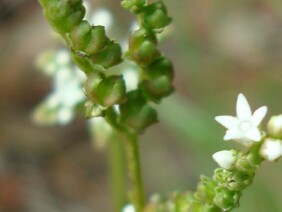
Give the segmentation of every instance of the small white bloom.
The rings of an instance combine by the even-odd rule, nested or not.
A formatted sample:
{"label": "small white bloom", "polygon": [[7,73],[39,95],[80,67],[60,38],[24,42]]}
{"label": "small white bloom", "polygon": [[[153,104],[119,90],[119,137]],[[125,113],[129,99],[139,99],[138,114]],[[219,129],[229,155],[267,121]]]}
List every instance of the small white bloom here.
{"label": "small white bloom", "polygon": [[234,163],[235,161],[235,156],[233,151],[223,150],[218,152],[217,152],[212,155],[213,158],[217,164],[221,167],[225,169],[230,169]]}
{"label": "small white bloom", "polygon": [[265,140],[260,150],[260,153],[262,157],[270,161],[273,161],[277,159],[281,156],[282,156],[282,141],[277,139],[278,140],[271,139],[269,138]]}
{"label": "small white bloom", "polygon": [[267,107],[265,106],[259,108],[252,114],[250,107],[244,95],[243,94],[239,94],[237,101],[236,109],[237,113],[237,117],[229,116],[223,115],[225,116],[219,116],[215,117],[215,120],[228,129],[224,137],[224,140],[235,140],[247,146],[251,145],[255,142],[259,142],[262,138],[260,130],[258,128],[259,124],[261,123],[267,112]]}
{"label": "small white bloom", "polygon": [[136,211],[133,205],[131,204],[126,205],[123,209],[122,212],[135,212]]}

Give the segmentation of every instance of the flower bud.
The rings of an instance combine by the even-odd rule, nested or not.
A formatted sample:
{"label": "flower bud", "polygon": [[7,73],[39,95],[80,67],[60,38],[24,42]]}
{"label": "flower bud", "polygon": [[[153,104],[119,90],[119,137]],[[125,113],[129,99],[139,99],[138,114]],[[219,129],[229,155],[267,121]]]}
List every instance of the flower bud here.
{"label": "flower bud", "polygon": [[161,99],[162,98],[172,93],[174,89],[172,85],[173,75],[173,67],[171,63],[168,59],[163,57],[159,59],[152,63],[143,70],[142,75],[143,80],[142,81],[140,85],[140,86],[146,97],[156,102],[160,101]]}
{"label": "flower bud", "polygon": [[282,139],[282,114],[279,115],[271,117],[270,121],[268,123],[267,128],[268,126],[268,131],[271,137],[279,139]]}
{"label": "flower bud", "polygon": [[166,7],[162,1],[158,1],[160,2],[155,2],[147,6],[144,10],[141,17],[142,17],[142,24],[144,24],[144,26],[149,28],[152,29],[161,29],[169,25],[172,19],[168,16]]}
{"label": "flower bud", "polygon": [[233,168],[236,161],[236,152],[231,150],[232,151],[225,150],[217,152],[212,155],[213,158],[219,166],[225,169],[231,169]]}
{"label": "flower bud", "polygon": [[46,1],[48,0],[40,0],[40,2],[44,10],[44,14],[50,23],[54,30],[61,34],[64,34],[72,31],[72,29],[76,26],[82,21],[85,14],[85,9],[83,5],[81,0],[65,0],[67,1],[52,0]]}
{"label": "flower bud", "polygon": [[272,161],[276,160],[280,157],[282,156],[282,140],[275,140],[270,138],[266,138],[268,139],[265,139],[263,145],[261,147],[260,151],[260,155],[264,158],[270,161]]}
{"label": "flower bud", "polygon": [[138,132],[142,132],[144,129],[153,124],[157,122],[157,115],[156,111],[147,104],[144,98],[137,89],[133,91],[129,92],[127,96],[127,102],[124,104],[120,105],[120,113],[121,122],[132,128]]}
{"label": "flower bud", "polygon": [[109,39],[106,37],[105,30],[103,26],[90,26],[90,24],[86,21],[82,21],[79,26],[78,26],[73,30],[71,35],[72,47],[73,47],[75,51],[81,51],[90,54],[96,53],[100,51],[105,47],[106,43]]}
{"label": "flower bud", "polygon": [[214,204],[223,209],[225,210],[223,211],[229,211],[232,209],[236,207],[238,207],[240,196],[240,192],[230,191],[224,188],[218,187],[215,189],[215,193]]}
{"label": "flower bud", "polygon": [[102,66],[106,69],[118,64],[123,60],[121,59],[122,53],[121,48],[119,44],[114,42],[111,42],[101,52],[91,55],[91,59],[93,63],[98,64]]}
{"label": "flower bud", "polygon": [[130,38],[129,45],[129,50],[131,59],[138,63],[143,65],[147,65],[154,61],[155,60],[161,55],[156,45],[157,45],[157,41],[155,36],[151,33],[144,29],[140,29],[132,34]]}

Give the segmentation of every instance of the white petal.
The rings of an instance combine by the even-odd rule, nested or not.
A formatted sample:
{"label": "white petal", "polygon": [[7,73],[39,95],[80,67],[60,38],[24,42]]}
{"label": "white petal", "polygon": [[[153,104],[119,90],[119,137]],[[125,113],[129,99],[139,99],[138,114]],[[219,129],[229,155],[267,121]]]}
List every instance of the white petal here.
{"label": "white petal", "polygon": [[232,165],[235,161],[235,157],[232,151],[224,150],[222,151],[217,152],[212,155],[213,159],[216,161],[219,166],[226,169],[230,169],[232,166]]}
{"label": "white petal", "polygon": [[247,100],[243,94],[239,94],[238,98],[237,99],[236,112],[237,110],[237,117],[241,120],[249,120],[251,118],[252,114],[251,109],[249,105]]}
{"label": "white petal", "polygon": [[253,126],[257,126],[256,127],[261,123],[267,112],[267,108],[268,107],[265,106],[261,107],[255,111],[251,119],[252,121]]}
{"label": "white petal", "polygon": [[258,128],[254,128],[250,129],[249,131],[247,131],[245,135],[247,136],[245,137],[253,141],[257,141],[257,142],[261,140],[261,133]]}
{"label": "white petal", "polygon": [[228,129],[237,128],[239,123],[239,121],[236,117],[230,116],[217,116],[216,115],[215,120],[218,122],[226,128]]}
{"label": "white petal", "polygon": [[224,135],[224,140],[234,140],[243,138],[243,136],[241,132],[242,131],[236,130],[227,130],[225,136]]}
{"label": "white petal", "polygon": [[261,156],[270,161],[273,161],[277,159],[281,156],[282,156],[282,144],[280,140],[266,139],[260,150],[260,152]]}

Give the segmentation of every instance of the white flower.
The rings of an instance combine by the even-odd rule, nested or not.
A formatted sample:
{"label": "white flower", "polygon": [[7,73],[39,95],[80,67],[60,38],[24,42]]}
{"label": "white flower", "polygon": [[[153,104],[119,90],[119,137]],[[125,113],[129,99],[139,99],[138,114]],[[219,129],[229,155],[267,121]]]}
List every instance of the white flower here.
{"label": "white flower", "polygon": [[221,167],[226,169],[230,169],[234,163],[236,158],[233,151],[223,150],[218,152],[217,152],[212,155],[213,158],[217,164]]}
{"label": "white flower", "polygon": [[135,212],[136,211],[133,205],[131,204],[129,204],[125,206],[122,210],[122,212]]}
{"label": "white flower", "polygon": [[266,139],[261,147],[260,152],[261,156],[266,159],[270,161],[273,161],[277,159],[281,156],[282,156],[282,141],[277,139],[277,140],[272,139],[268,138],[269,139]]}
{"label": "white flower", "polygon": [[267,110],[266,106],[261,107],[252,114],[250,107],[244,95],[243,94],[239,94],[237,101],[236,109],[237,113],[237,117],[229,116],[219,116],[215,117],[215,120],[228,129],[224,137],[224,140],[235,140],[247,146],[255,142],[259,142],[262,138],[260,130],[257,128],[262,121],[266,114]]}

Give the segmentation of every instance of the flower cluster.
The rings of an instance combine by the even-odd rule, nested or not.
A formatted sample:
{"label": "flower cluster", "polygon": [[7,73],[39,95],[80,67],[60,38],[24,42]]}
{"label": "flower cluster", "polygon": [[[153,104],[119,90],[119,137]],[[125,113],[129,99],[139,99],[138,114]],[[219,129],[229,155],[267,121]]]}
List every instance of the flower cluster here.
{"label": "flower cluster", "polygon": [[[222,125],[228,129],[224,137],[224,140],[233,140],[240,143],[246,147],[250,147],[256,143],[261,144],[260,155],[264,158],[270,160],[270,161],[278,159],[282,154],[282,141],[280,140],[282,137],[282,116],[273,116],[268,124],[268,129],[269,135],[259,129],[259,126],[264,118],[267,112],[267,107],[265,106],[258,108],[252,115],[251,109],[247,101],[247,100],[243,94],[239,94],[237,101],[237,105],[236,109],[237,113],[237,117],[229,116],[218,116],[214,118]],[[234,154],[230,151],[225,150],[215,153],[213,156],[214,160],[222,167],[228,169],[231,165],[235,159]]]}
{"label": "flower cluster", "polygon": [[163,201],[159,198],[151,202],[148,206],[146,211],[150,212],[165,211],[212,211],[214,212],[229,211],[239,206],[239,201],[243,190],[252,183],[256,172],[261,163],[265,160],[274,161],[278,159],[282,156],[282,115],[275,116],[270,119],[267,132],[261,131],[259,127],[267,111],[267,107],[263,106],[258,109],[252,114],[250,107],[244,95],[240,93],[237,100],[237,117],[229,116],[219,116],[215,117],[216,121],[228,129],[223,140],[233,140],[241,144],[245,147],[244,151],[235,149],[229,150],[224,150],[214,153],[212,157],[220,167],[215,169],[213,177],[201,176],[196,192],[180,193],[175,193],[167,200]]}

